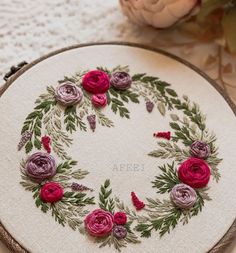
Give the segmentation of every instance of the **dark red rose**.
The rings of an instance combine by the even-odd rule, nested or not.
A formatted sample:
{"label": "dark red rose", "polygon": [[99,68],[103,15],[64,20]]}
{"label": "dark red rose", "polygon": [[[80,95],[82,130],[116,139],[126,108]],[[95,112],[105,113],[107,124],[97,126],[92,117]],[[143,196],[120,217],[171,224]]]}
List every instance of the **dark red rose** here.
{"label": "dark red rose", "polygon": [[207,163],[203,160],[196,158],[189,158],[189,159],[182,163],[180,167],[179,166],[178,175],[179,179],[184,183],[194,188],[200,188],[204,187],[208,184],[210,177],[210,169]]}
{"label": "dark red rose", "polygon": [[116,214],[115,212],[114,218],[114,222],[118,225],[125,225],[127,221],[127,217],[125,213],[123,212],[117,212]]}
{"label": "dark red rose", "polygon": [[98,70],[94,70],[85,74],[85,75],[82,81],[82,85],[85,90],[93,94],[100,94],[104,93],[108,90],[110,86],[110,82],[109,77],[105,72]]}
{"label": "dark red rose", "polygon": [[40,191],[40,197],[44,202],[53,203],[58,201],[62,199],[64,194],[63,188],[62,187],[59,183],[55,182],[50,182],[43,185]]}

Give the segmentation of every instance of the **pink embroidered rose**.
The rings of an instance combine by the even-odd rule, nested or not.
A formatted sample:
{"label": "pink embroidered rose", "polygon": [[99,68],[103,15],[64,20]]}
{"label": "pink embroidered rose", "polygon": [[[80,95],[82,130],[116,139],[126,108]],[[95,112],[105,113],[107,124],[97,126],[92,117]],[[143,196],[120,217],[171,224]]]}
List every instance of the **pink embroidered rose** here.
{"label": "pink embroidered rose", "polygon": [[64,193],[63,189],[59,183],[55,182],[50,182],[43,185],[40,191],[40,197],[44,202],[53,203],[59,201],[63,198]]}
{"label": "pink embroidered rose", "polygon": [[83,96],[83,93],[81,89],[75,84],[71,82],[68,81],[61,84],[56,88],[55,95],[55,99],[61,104],[65,106],[70,106],[78,103],[82,100]]}
{"label": "pink embroidered rose", "polygon": [[82,81],[83,88],[87,91],[93,94],[100,94],[104,93],[108,90],[110,86],[110,82],[109,77],[105,72],[98,70],[94,70],[85,74],[85,75]]}
{"label": "pink embroidered rose", "polygon": [[132,78],[130,76],[127,72],[116,72],[112,73],[110,81],[111,85],[115,88],[120,90],[124,90],[130,88],[132,82]]}
{"label": "pink embroidered rose", "polygon": [[205,159],[210,155],[211,151],[209,144],[205,143],[207,142],[200,141],[196,141],[192,143],[190,147],[190,154],[193,156],[198,158]]}
{"label": "pink embroidered rose", "polygon": [[114,219],[112,214],[110,212],[102,210],[103,209],[97,209],[87,215],[84,222],[87,230],[90,235],[96,237],[102,237],[107,235],[110,234],[113,228],[114,223]]}
{"label": "pink embroidered rose", "polygon": [[127,217],[125,213],[123,212],[117,212],[116,214],[115,212],[114,218],[114,222],[118,225],[125,225],[127,221]]}
{"label": "pink embroidered rose", "polygon": [[180,183],[182,184],[178,184],[173,187],[170,194],[171,199],[176,206],[185,209],[189,209],[194,206],[195,203],[197,199],[197,195],[194,189],[188,185],[184,184]]}
{"label": "pink embroidered rose", "polygon": [[200,188],[204,187],[208,184],[210,177],[210,169],[207,163],[203,160],[196,158],[189,158],[189,159],[182,163],[178,170],[178,176],[181,181],[186,184],[194,188]]}
{"label": "pink embroidered rose", "polygon": [[93,94],[91,100],[92,98],[92,104],[96,107],[105,107],[107,104],[107,99],[106,94]]}
{"label": "pink embroidered rose", "polygon": [[33,154],[27,159],[25,168],[26,170],[26,174],[33,180],[37,182],[42,182],[42,181],[53,177],[56,173],[56,163],[54,158],[50,155],[46,153],[38,152]]}

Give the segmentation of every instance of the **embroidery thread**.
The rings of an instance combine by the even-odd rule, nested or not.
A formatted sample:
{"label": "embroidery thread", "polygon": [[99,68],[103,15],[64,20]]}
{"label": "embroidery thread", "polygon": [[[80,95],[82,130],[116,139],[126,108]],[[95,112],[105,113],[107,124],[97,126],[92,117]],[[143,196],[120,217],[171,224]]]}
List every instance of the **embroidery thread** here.
{"label": "embroidery thread", "polygon": [[[218,167],[222,159],[218,158],[218,148],[216,144],[216,136],[207,129],[205,115],[201,112],[200,107],[186,96],[180,98],[176,92],[170,88],[170,84],[156,77],[150,76],[145,73],[130,75],[128,66],[118,66],[110,70],[100,66],[96,70],[79,72],[71,77],[64,77],[56,87],[49,86],[46,93],[39,96],[35,103],[34,111],[27,116],[22,127],[20,143],[18,145],[18,151],[25,145],[25,152],[29,156],[21,162],[21,184],[27,191],[31,191],[37,207],[46,213],[50,211],[56,222],[64,226],[68,224],[73,230],[78,230],[92,236],[95,242],[100,243],[99,247],[112,246],[119,251],[130,244],[140,243],[138,233],[143,237],[150,237],[153,231],[157,231],[162,236],[174,229],[178,223],[187,224],[191,218],[199,214],[202,210],[206,201],[210,200],[207,185],[211,176],[217,183],[221,177]],[[157,168],[162,172],[152,180],[152,185],[157,194],[169,194],[169,199],[146,198],[145,203],[139,200],[135,193],[131,192],[131,198],[136,211],[128,207],[117,197],[113,197],[109,179],[100,188],[98,207],[91,212],[88,211],[87,206],[95,204],[94,197],[90,195],[93,189],[74,181],[83,179],[89,172],[72,168],[78,164],[65,152],[65,147],[71,147],[73,140],[71,134],[78,130],[83,131],[88,131],[88,126],[94,132],[97,126],[114,127],[113,122],[101,111],[104,106],[122,118],[130,119],[130,113],[126,106],[129,103],[139,104],[142,98],[145,103],[147,112],[151,112],[156,108],[162,116],[169,114],[171,119],[169,125],[172,132],[155,132],[154,137],[166,139],[158,142],[158,148],[147,155],[154,158],[168,159],[168,162]],[[55,158],[50,154],[52,150],[63,162],[57,163]],[[97,225],[98,220],[102,221],[102,226]],[[39,151],[43,147],[48,153]],[[139,210],[141,214],[137,214]]]}

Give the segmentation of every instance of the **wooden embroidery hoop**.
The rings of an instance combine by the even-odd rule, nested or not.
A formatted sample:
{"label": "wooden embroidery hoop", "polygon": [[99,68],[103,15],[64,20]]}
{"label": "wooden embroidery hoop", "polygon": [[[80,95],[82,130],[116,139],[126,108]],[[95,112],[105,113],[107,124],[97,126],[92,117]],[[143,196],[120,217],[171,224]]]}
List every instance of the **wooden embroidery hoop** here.
{"label": "wooden embroidery hoop", "polygon": [[[0,89],[0,98],[9,86],[18,78],[24,73],[35,65],[44,60],[57,54],[70,50],[78,48],[99,45],[121,45],[140,48],[159,53],[169,57],[185,65],[190,68],[196,72],[204,78],[221,94],[228,104],[236,116],[236,106],[225,92],[219,87],[215,81],[214,81],[201,70],[190,63],[178,57],[163,50],[139,44],[124,42],[103,42],[99,43],[91,43],[79,44],[57,50],[39,58],[32,62],[26,65],[15,74],[11,77],[8,80]],[[5,228],[2,224],[0,218],[0,238],[12,252],[17,253],[31,253],[16,241]],[[222,253],[225,248],[235,239],[236,235],[236,218],[232,225],[218,243],[206,253]]]}

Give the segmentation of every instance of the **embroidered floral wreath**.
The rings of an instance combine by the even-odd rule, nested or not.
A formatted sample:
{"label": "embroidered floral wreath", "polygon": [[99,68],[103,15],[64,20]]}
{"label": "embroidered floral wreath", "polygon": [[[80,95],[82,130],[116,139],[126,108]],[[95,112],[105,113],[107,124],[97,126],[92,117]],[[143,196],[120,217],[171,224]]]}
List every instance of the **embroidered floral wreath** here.
{"label": "embroidered floral wreath", "polygon": [[[36,206],[46,213],[50,211],[55,220],[62,225],[68,224],[71,228],[94,238],[94,242],[100,243],[100,247],[113,245],[119,251],[130,243],[141,243],[137,232],[141,232],[141,237],[150,237],[153,230],[159,231],[160,237],[169,232],[180,222],[184,224],[188,223],[189,219],[197,215],[202,211],[205,201],[210,199],[207,185],[211,176],[217,183],[220,178],[220,174],[217,167],[221,161],[218,157],[215,135],[206,128],[206,119],[197,104],[191,102],[187,96],[180,98],[167,82],[146,74],[136,74],[130,77],[128,67],[118,66],[111,70],[100,67],[92,71],[80,72],[71,77],[66,77],[55,87],[47,86],[47,93],[39,96],[33,112],[28,115],[23,125],[21,139],[18,145],[18,151],[25,147],[26,154],[30,154],[34,148],[40,150],[31,154],[21,162],[22,186],[27,190],[32,192]],[[84,170],[73,170],[77,163],[65,152],[65,146],[69,147],[73,141],[70,136],[75,130],[88,131],[88,126],[94,132],[97,124],[106,127],[113,127],[113,122],[103,114],[102,107],[109,106],[114,113],[124,118],[130,119],[130,111],[125,107],[127,103],[139,103],[140,99],[145,99],[147,112],[151,113],[156,107],[163,116],[169,113],[171,120],[169,124],[171,131],[154,133],[154,138],[162,138],[164,141],[158,141],[158,148],[147,155],[164,159],[172,159],[173,163],[159,166],[161,174],[154,178],[152,184],[159,195],[169,193],[169,198],[164,200],[147,198],[142,202],[133,191],[131,194],[131,201],[135,209],[127,206],[117,197],[112,197],[112,192],[110,180],[106,180],[101,186],[98,201],[98,208],[89,213],[86,207],[95,204],[95,199],[92,195],[93,189],[77,182],[89,173]],[[58,156],[57,160],[50,154],[52,150]],[[63,162],[58,162],[59,158]]]}

